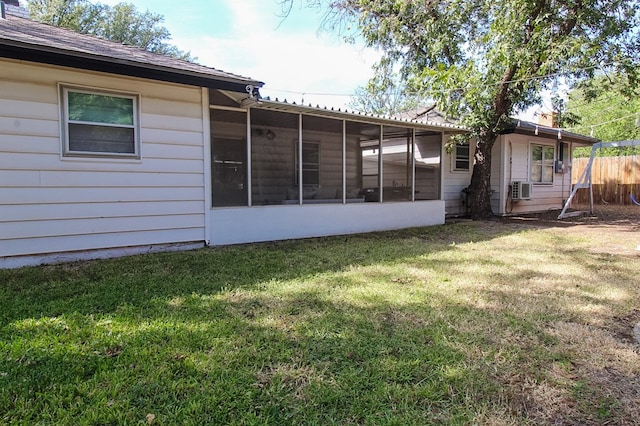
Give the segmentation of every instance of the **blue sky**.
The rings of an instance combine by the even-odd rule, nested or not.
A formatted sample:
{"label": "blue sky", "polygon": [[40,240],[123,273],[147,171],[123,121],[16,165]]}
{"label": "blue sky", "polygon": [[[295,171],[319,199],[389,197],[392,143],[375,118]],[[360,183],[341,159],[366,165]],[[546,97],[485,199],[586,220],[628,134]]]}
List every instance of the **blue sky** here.
{"label": "blue sky", "polygon": [[[170,42],[182,50],[190,51],[201,64],[263,81],[265,85],[261,90],[261,95],[299,103],[344,108],[349,101],[349,95],[359,86],[364,86],[372,73],[371,68],[379,55],[373,50],[364,48],[363,43],[352,45],[347,44],[337,35],[329,31],[319,32],[322,16],[320,11],[302,7],[306,0],[296,0],[290,15],[286,19],[280,18],[281,8],[278,0],[190,0],[185,2],[161,0],[134,0],[133,4],[142,12],[147,10],[164,16],[164,26],[171,32],[172,38]],[[97,0],[112,5],[121,0]]]}
{"label": "blue sky", "polygon": [[[170,31],[172,38],[170,42],[182,50],[189,51],[201,64],[225,71],[256,79],[266,83],[261,90],[262,95],[292,102],[347,109],[351,96],[358,86],[365,86],[372,73],[372,67],[380,54],[374,50],[364,47],[364,43],[348,44],[337,34],[328,30],[320,31],[323,16],[321,11],[304,7],[306,0],[296,0],[289,16],[282,19],[280,0],[191,0],[187,1],[151,0],[94,0],[94,1],[112,5],[125,1],[130,1],[142,12],[147,10],[164,16],[164,26]],[[522,119],[536,121],[535,112],[551,109],[547,102],[542,106],[537,106],[516,115]]]}

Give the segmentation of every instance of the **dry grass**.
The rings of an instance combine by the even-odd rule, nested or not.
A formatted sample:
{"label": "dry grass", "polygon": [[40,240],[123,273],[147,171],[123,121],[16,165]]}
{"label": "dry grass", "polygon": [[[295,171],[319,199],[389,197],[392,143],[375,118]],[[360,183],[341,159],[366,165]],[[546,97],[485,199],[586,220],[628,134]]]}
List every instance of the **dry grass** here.
{"label": "dry grass", "polygon": [[472,222],[395,232],[164,254],[0,272],[0,382],[0,421],[10,424],[132,424],[197,424],[203,419],[216,424],[343,424],[640,425],[640,346],[632,332],[640,317],[640,259],[637,252],[640,207],[622,214],[556,221],[557,213],[483,222]]}
{"label": "dry grass", "polygon": [[[579,260],[591,262],[587,269],[590,273],[561,283],[528,283],[524,292],[533,295],[547,291],[555,299],[549,306],[562,306],[571,314],[563,320],[552,321],[545,325],[545,332],[554,339],[554,350],[567,355],[566,359],[553,362],[544,367],[548,379],[538,384],[527,384],[527,378],[516,375],[508,381],[511,387],[520,388],[523,396],[519,405],[534,418],[540,418],[545,424],[640,424],[640,345],[633,333],[634,326],[640,323],[639,293],[640,281],[637,274],[624,274],[621,267],[627,265],[636,271],[640,260],[640,206],[594,205],[594,213],[561,220],[557,220],[558,211],[514,217],[504,221],[511,226],[539,229],[555,237],[573,239],[586,249]],[[549,270],[546,261],[538,258],[540,271]],[[595,413],[586,414],[585,406],[591,404],[596,406]],[[575,265],[567,264],[561,266],[570,276]],[[588,212],[590,206],[575,206],[575,210]],[[577,249],[575,243],[566,250]]]}

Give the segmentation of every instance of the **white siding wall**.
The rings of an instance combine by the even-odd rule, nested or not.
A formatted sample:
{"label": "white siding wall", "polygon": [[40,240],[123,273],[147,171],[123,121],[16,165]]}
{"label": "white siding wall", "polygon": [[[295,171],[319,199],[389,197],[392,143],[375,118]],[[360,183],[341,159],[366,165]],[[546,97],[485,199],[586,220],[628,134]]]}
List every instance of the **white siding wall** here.
{"label": "white siding wall", "polygon": [[[503,189],[505,180],[505,170],[509,170],[509,164],[508,151],[505,156],[505,149],[509,151],[504,136],[498,136],[492,149],[491,157],[492,161],[491,166],[491,177],[490,184],[492,192],[490,199],[492,212],[495,214],[503,214],[506,194],[505,190]],[[514,172],[521,173],[526,173],[522,165],[517,161],[524,159],[518,155],[514,160],[513,168]]]}
{"label": "white siding wall", "polygon": [[466,213],[466,207],[464,203],[466,200],[462,190],[470,185],[473,163],[473,156],[475,152],[474,143],[470,143],[470,167],[469,171],[454,171],[455,166],[454,161],[455,152],[447,153],[445,147],[448,140],[443,140],[442,164],[443,172],[443,189],[442,198],[445,202],[446,206],[446,214],[450,216],[460,215]]}
{"label": "white siding wall", "polygon": [[[0,59],[0,267],[3,257],[73,251],[200,241],[205,240],[204,195],[204,147],[202,93],[199,88],[108,75]],[[58,83],[140,94],[140,160],[62,158],[61,150],[59,92]]]}
{"label": "white siding wall", "polygon": [[[493,192],[491,197],[492,211],[500,215],[516,213],[536,212],[562,208],[563,202],[571,193],[570,170],[567,166],[564,174],[555,172],[553,184],[533,184],[531,200],[523,200],[511,203],[507,199],[510,183],[514,181],[529,181],[529,147],[531,143],[553,146],[557,145],[556,140],[540,137],[515,134],[498,136],[492,151],[491,186]],[[452,155],[443,150],[443,199],[446,204],[446,215],[453,215],[465,213],[465,208],[462,202],[461,191],[470,184],[471,171],[465,172],[453,171],[452,160]],[[472,142],[470,156],[473,163],[473,144]]]}
{"label": "white siding wall", "polygon": [[555,147],[557,156],[557,141],[553,139],[524,135],[512,134],[500,136],[496,142],[493,153],[494,166],[501,165],[492,171],[492,188],[497,192],[492,206],[495,214],[510,214],[543,211],[562,208],[564,200],[569,196],[571,189],[571,175],[568,167],[565,173],[554,173],[554,180],[552,184],[545,183],[533,184],[530,200],[523,200],[508,202],[507,196],[511,182],[516,181],[529,181],[530,143]]}

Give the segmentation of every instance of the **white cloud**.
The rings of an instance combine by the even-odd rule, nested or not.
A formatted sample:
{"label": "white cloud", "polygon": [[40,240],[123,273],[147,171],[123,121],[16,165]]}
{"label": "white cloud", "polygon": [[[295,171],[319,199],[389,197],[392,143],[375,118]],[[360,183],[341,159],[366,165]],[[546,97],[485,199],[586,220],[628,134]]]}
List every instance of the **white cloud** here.
{"label": "white cloud", "polygon": [[274,11],[273,4],[262,0],[248,0],[243,2],[227,1],[231,11],[232,31],[224,36],[203,36],[184,45],[182,39],[179,47],[190,50],[203,64],[263,81],[265,85],[261,92],[265,96],[299,102],[304,98],[304,102],[325,106],[344,107],[349,101],[348,96],[337,96],[315,95],[315,93],[351,95],[357,86],[365,84],[371,75],[371,68],[378,56],[374,50],[344,43],[335,35],[317,33],[319,22],[310,22],[306,30],[293,32],[284,25]]}
{"label": "white cloud", "polygon": [[[333,96],[311,95],[315,93],[351,95],[358,86],[364,86],[372,74],[372,66],[379,56],[373,49],[364,49],[362,45],[350,45],[342,41],[339,35],[328,32],[318,32],[322,19],[321,12],[302,7],[303,2],[297,3],[287,18],[278,17],[280,10],[277,0],[193,0],[177,7],[174,0],[139,0],[134,2],[139,10],[148,10],[165,16],[164,24],[172,34],[170,42],[182,50],[188,51],[203,65],[263,81],[266,85],[260,90],[263,95],[300,103],[303,97],[306,104],[345,108],[350,96]],[[121,0],[99,0],[103,3],[114,4]]]}

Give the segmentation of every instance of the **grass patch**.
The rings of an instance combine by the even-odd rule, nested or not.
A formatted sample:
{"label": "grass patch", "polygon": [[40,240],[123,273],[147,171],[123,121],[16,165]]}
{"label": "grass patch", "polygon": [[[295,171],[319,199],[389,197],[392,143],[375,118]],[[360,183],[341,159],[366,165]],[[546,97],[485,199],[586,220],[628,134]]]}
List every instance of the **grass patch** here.
{"label": "grass patch", "polygon": [[626,423],[638,417],[638,378],[640,367],[637,345],[620,333],[620,318],[632,318],[640,300],[637,283],[640,267],[636,259],[609,256],[589,250],[599,242],[587,236],[554,229],[517,230],[498,223],[460,223],[453,225],[392,232],[146,255],[117,259],[0,271],[0,422],[10,424],[454,424]]}

